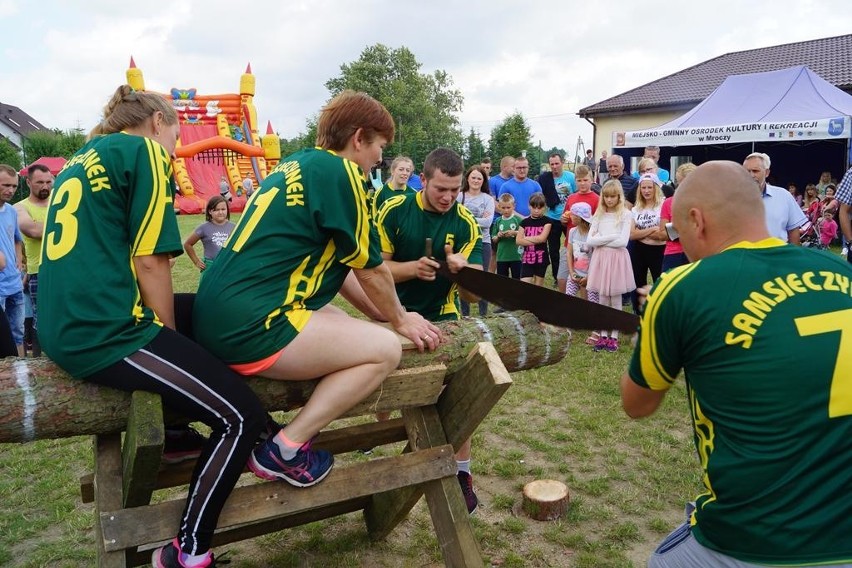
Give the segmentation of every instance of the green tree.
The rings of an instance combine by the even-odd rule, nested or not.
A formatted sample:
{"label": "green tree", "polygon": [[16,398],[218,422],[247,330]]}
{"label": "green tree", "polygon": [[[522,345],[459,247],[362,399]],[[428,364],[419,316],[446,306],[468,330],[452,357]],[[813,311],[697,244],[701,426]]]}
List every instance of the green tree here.
{"label": "green tree", "polygon": [[489,151],[493,159],[499,160],[503,156],[520,156],[524,151],[530,160],[531,172],[538,170],[534,168],[533,159],[538,166],[539,161],[538,148],[533,146],[531,139],[531,131],[523,116],[519,111],[507,117],[492,129],[489,144]]}
{"label": "green tree", "polygon": [[20,170],[23,164],[22,163],[21,156],[17,148],[10,143],[7,139],[0,137],[0,163],[8,165],[12,167],[16,170]]}
{"label": "green tree", "polygon": [[471,128],[466,140],[464,157],[466,162],[469,164],[479,163],[487,154],[484,143],[479,134],[472,128]]}
{"label": "green tree", "polygon": [[388,156],[403,154],[410,156],[418,169],[422,166],[424,156],[437,146],[447,146],[462,154],[464,142],[457,115],[462,108],[463,98],[459,90],[454,89],[451,77],[444,70],[437,70],[431,74],[420,73],[421,64],[407,47],[392,49],[380,43],[364,49],[357,61],[341,65],[341,75],[327,81],[325,85],[333,97],[346,89],[366,92],[384,104],[394,118],[396,125],[396,139],[390,142],[385,152]]}
{"label": "green tree", "polygon": [[25,160],[29,163],[41,157],[60,157],[69,158],[85,144],[85,134],[79,129],[64,132],[57,130],[31,133],[24,137]]}

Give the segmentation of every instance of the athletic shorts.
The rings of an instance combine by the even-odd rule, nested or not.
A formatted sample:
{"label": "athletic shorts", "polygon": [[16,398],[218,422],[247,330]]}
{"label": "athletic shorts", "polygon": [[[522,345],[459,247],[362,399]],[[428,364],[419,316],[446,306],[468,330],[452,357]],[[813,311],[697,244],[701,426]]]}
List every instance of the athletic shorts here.
{"label": "athletic shorts", "polygon": [[528,278],[536,276],[539,277],[544,278],[547,270],[548,263],[541,263],[537,264],[522,264],[521,269],[521,278]]}
{"label": "athletic shorts", "polygon": [[256,375],[272,367],[282,354],[285,348],[283,348],[269,356],[257,361],[248,363],[234,364],[229,365],[229,367],[240,375],[249,376]]}

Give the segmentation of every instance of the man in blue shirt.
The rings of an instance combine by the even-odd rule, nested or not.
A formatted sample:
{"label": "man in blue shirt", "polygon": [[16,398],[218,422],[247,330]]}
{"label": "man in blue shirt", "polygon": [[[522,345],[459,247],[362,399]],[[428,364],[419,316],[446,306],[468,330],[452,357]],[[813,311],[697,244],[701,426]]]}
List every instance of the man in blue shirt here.
{"label": "man in blue shirt", "polygon": [[[646,146],[644,150],[643,157],[652,159],[657,166],[657,176],[663,184],[667,183],[670,179],[670,175],[668,171],[659,167],[660,150],[659,146]],[[631,176],[638,180],[640,176],[640,172],[632,172]]]}
{"label": "man in blue shirt", "polygon": [[23,344],[24,322],[24,306],[22,270],[23,255],[22,248],[22,236],[18,227],[17,212],[10,203],[18,187],[18,175],[14,168],[5,164],[0,164],[0,252],[2,256],[0,263],[0,306],[4,311],[11,327],[12,335],[20,357],[24,356]]}
{"label": "man in blue shirt", "polygon": [[543,191],[538,182],[529,178],[529,164],[526,156],[522,156],[515,159],[514,168],[514,177],[505,182],[498,191],[497,196],[507,193],[511,194],[515,199],[515,211],[520,215],[526,217],[530,215],[529,204],[530,196],[534,193]]}
{"label": "man in blue shirt", "polygon": [[800,229],[809,221],[789,192],[783,188],[770,185],[765,181],[770,172],[771,162],[769,156],[764,153],[755,152],[748,155],[744,161],[743,165],[758,185],[762,194],[767,227],[770,235],[796,245],[800,245]]}
{"label": "man in blue shirt", "polygon": [[489,190],[492,195],[497,196],[500,189],[505,182],[512,178],[513,172],[514,170],[515,158],[511,156],[504,156],[501,160],[499,173],[489,178]]}

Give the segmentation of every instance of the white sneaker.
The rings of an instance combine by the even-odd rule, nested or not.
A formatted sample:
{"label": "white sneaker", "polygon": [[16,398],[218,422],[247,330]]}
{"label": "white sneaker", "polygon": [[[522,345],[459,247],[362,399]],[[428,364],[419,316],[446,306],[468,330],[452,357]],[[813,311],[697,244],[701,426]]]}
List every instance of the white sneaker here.
{"label": "white sneaker", "polygon": [[843,247],[839,256],[846,257],[848,253],[848,247]]}

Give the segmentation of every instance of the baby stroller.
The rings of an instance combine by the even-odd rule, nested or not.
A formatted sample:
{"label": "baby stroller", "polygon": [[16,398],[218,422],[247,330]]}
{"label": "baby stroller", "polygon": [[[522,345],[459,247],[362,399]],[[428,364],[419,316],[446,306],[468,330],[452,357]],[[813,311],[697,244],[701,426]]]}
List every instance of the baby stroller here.
{"label": "baby stroller", "polygon": [[802,228],[802,232],[800,236],[801,246],[805,247],[820,248],[819,224],[822,217],[822,203],[816,200],[810,207],[806,213],[808,221]]}

